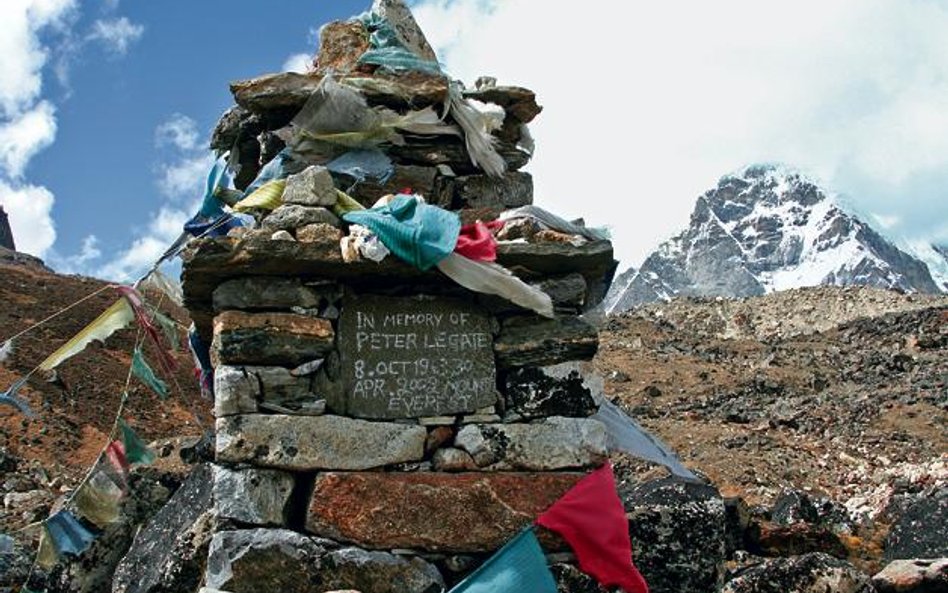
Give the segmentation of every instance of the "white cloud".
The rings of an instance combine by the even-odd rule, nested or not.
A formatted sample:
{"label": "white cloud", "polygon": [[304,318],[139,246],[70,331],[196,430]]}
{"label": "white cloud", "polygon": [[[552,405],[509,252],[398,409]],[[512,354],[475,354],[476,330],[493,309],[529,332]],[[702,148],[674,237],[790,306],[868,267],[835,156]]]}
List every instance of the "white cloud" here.
{"label": "white cloud", "polygon": [[45,100],[39,102],[30,110],[19,115],[13,120],[0,124],[0,166],[8,177],[15,179],[22,177],[25,167],[35,154],[47,147],[54,141],[57,127],[55,115],[55,109],[52,104]]}
{"label": "white cloud", "polygon": [[160,147],[169,145],[176,147],[181,150],[192,150],[197,147],[199,135],[196,122],[191,118],[179,113],[175,113],[157,127],[155,133],[155,139],[156,145]]}
{"label": "white cloud", "polygon": [[310,70],[313,59],[312,55],[305,53],[298,53],[290,56],[286,59],[281,69],[284,72],[290,72],[305,73]]}
{"label": "white cloud", "polygon": [[180,158],[171,163],[166,163],[159,166],[160,176],[157,183],[162,194],[175,201],[192,201],[197,197],[203,196],[205,182],[209,170],[214,161],[212,154],[208,151],[198,155]]}
{"label": "white cloud", "polygon": [[94,22],[87,39],[102,43],[107,50],[115,55],[121,56],[126,54],[130,46],[141,38],[145,29],[143,25],[132,22],[125,16],[117,18],[99,19]]}
{"label": "white cloud", "polygon": [[32,185],[11,185],[0,179],[0,204],[8,214],[16,246],[19,251],[41,256],[51,248],[56,238],[56,232],[51,213],[54,201],[54,195],[44,187]]}
{"label": "white cloud", "polygon": [[120,251],[117,256],[103,265],[97,266],[96,275],[103,278],[121,281],[132,281],[141,276],[164,252],[181,233],[184,223],[192,216],[183,210],[165,206],[161,208],[152,221],[137,238],[135,238],[130,246]]}
{"label": "white cloud", "polygon": [[937,238],[948,215],[948,85],[948,4],[921,0],[807,0],[791,3],[727,0],[692,4],[585,1],[580,21],[574,4],[520,0],[422,0],[415,3],[415,15],[452,75],[470,83],[481,75],[495,75],[501,83],[532,87],[545,109],[533,126],[538,151],[530,169],[535,175],[537,203],[569,217],[584,216],[590,224],[611,224],[618,256],[635,265],[663,239],[683,228],[696,198],[725,173],[753,161],[784,161],[826,181],[864,212],[884,212],[893,219],[892,233]]}

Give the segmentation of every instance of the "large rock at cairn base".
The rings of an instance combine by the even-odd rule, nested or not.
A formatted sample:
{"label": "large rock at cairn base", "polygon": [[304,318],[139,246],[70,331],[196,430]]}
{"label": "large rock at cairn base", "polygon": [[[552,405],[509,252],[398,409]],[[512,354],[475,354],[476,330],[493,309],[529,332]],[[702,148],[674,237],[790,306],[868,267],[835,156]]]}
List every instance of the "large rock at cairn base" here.
{"label": "large rock at cairn base", "polygon": [[285,529],[254,529],[238,531],[226,531],[215,534],[211,543],[207,562],[206,583],[208,587],[225,590],[234,593],[261,593],[270,591],[284,593],[311,593],[317,581],[322,558],[327,550],[312,538]]}
{"label": "large rock at cairn base", "polygon": [[293,416],[248,414],[217,419],[217,461],[225,463],[251,463],[259,466],[303,471],[320,469],[361,470],[423,459],[427,430],[422,426],[357,420],[339,416]]}
{"label": "large rock at cairn base", "polygon": [[155,516],[149,525],[138,534],[127,554],[116,569],[112,584],[112,593],[173,593],[196,590],[200,584],[213,529],[212,498],[213,477],[210,466],[202,465],[197,467],[164,507]]}
{"label": "large rock at cairn base", "polygon": [[253,314],[236,311],[227,311],[215,317],[212,355],[214,364],[243,364],[295,366],[325,356],[332,349],[334,337],[332,326],[329,320],[287,313],[261,313]]}
{"label": "large rock at cairn base", "polygon": [[768,560],[745,569],[724,585],[720,593],[875,593],[870,578],[847,562],[822,553],[813,553],[800,556]]}
{"label": "large rock at cairn base", "polygon": [[243,523],[259,525],[284,525],[288,516],[290,499],[295,484],[294,477],[290,474],[276,470],[246,469],[237,471],[215,465],[214,470],[214,498],[218,514],[223,519],[229,519]]}
{"label": "large rock at cairn base", "polygon": [[307,529],[315,534],[373,549],[409,548],[432,551],[465,553],[494,551],[500,547],[570,489],[584,475],[579,473],[465,473],[455,474],[433,473],[325,473],[317,476],[307,520]]}
{"label": "large rock at cairn base", "polygon": [[462,427],[455,439],[455,446],[468,452],[479,466],[494,469],[514,469],[540,471],[590,467],[601,465],[608,457],[605,427],[595,419],[555,417],[530,424],[474,424]]}
{"label": "large rock at cairn base", "polygon": [[635,563],[648,583],[652,593],[705,593],[716,590],[724,575],[725,547],[725,509],[723,500],[716,489],[708,485],[689,483],[671,478],[664,478],[643,483],[631,488],[620,486],[619,490],[627,513]]}

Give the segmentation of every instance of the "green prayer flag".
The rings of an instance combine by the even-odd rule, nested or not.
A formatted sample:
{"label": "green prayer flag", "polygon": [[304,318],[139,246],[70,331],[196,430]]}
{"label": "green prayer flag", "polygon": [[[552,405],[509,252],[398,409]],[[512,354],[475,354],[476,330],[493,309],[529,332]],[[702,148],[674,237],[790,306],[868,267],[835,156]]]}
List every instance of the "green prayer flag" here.
{"label": "green prayer flag", "polygon": [[177,324],[173,319],[156,310],[153,313],[153,318],[161,328],[172,350],[178,350],[180,347],[180,342]]}
{"label": "green prayer flag", "polygon": [[120,419],[119,424],[121,432],[121,437],[125,450],[126,458],[129,464],[138,464],[147,465],[153,463],[156,458],[155,454],[130,426]]}
{"label": "green prayer flag", "polygon": [[449,593],[519,593],[528,591],[532,593],[557,593],[557,588],[540,546],[531,528],[527,527],[477,569],[452,589]]}
{"label": "green prayer flag", "polygon": [[167,398],[169,394],[168,386],[160,379],[155,374],[145,360],[140,348],[136,348],[133,353],[132,366],[132,373],[147,386],[151,389],[163,399]]}

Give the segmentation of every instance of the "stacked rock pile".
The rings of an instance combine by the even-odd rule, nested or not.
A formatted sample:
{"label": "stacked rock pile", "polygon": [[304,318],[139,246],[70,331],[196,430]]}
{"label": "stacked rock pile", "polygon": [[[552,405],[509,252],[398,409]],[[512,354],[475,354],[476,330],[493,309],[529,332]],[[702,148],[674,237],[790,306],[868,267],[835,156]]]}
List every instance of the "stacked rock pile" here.
{"label": "stacked rock pile", "polygon": [[[554,316],[539,316],[504,299],[466,290],[436,270],[422,271],[391,255],[379,262],[340,248],[351,229],[338,217],[340,201],[351,198],[370,208],[378,198],[407,188],[466,222],[496,220],[505,210],[533,203],[531,176],[518,170],[529,160],[526,126],[540,111],[532,91],[486,83],[462,96],[484,103],[483,112],[504,114],[492,137],[504,165],[486,173],[476,164],[463,135],[399,133],[398,139],[378,145],[392,165],[385,180],[334,171],[326,163],[346,154],[304,150],[280,131],[295,119],[332,70],[333,83],[357,90],[371,107],[383,106],[400,116],[451,101],[450,81],[443,75],[413,71],[390,73],[361,64],[369,33],[363,20],[326,24],[313,72],[271,75],[231,85],[237,106],[224,115],[213,138],[214,148],[230,151],[239,191],[275,158],[296,172],[287,178],[279,208],[257,213],[259,226],[196,242],[185,254],[184,285],[186,303],[202,339],[212,344],[216,425],[215,503],[219,524],[210,548],[205,585],[224,590],[411,592],[436,591],[459,580],[571,488],[588,470],[607,461],[604,425],[589,417],[598,407],[578,372],[549,372],[549,365],[592,358],[598,347],[597,330],[579,317],[602,300],[616,267],[610,242],[551,228],[529,215],[507,223],[497,235],[497,263],[551,297]],[[397,29],[423,56],[427,44],[404,9]],[[376,14],[401,10],[400,2],[376,2]],[[549,537],[549,551],[565,551],[564,543]]]}

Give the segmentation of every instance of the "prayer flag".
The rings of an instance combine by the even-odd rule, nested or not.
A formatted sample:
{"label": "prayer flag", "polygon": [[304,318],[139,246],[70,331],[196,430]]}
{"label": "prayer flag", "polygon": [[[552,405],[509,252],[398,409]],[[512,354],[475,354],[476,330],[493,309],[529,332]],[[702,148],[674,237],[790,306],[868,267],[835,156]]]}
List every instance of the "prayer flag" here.
{"label": "prayer flag", "polygon": [[168,386],[160,379],[155,374],[145,360],[140,348],[136,348],[133,353],[132,364],[131,368],[134,375],[163,399],[167,398],[169,394]]}
{"label": "prayer flag", "polygon": [[131,464],[138,464],[147,465],[153,463],[156,457],[154,453],[140,437],[135,432],[130,426],[120,419],[119,425],[121,432],[121,438],[123,443],[127,461]]}
{"label": "prayer flag", "polygon": [[547,565],[546,560],[531,527],[527,527],[464,580],[453,588],[450,593],[556,593],[557,589],[552,575]]}
{"label": "prayer flag", "polygon": [[135,317],[135,313],[126,299],[120,298],[99,316],[58,349],[47,357],[39,366],[40,370],[50,371],[66,360],[85,349],[88,344],[95,340],[103,341],[116,331],[128,325]]}
{"label": "prayer flag", "polygon": [[581,480],[559,500],[539,517],[535,523],[558,533],[567,541],[575,553],[581,570],[594,578],[604,587],[620,586],[627,593],[648,593],[647,584],[632,562],[632,554],[628,523],[622,503],[617,494],[612,466],[609,462]]}

